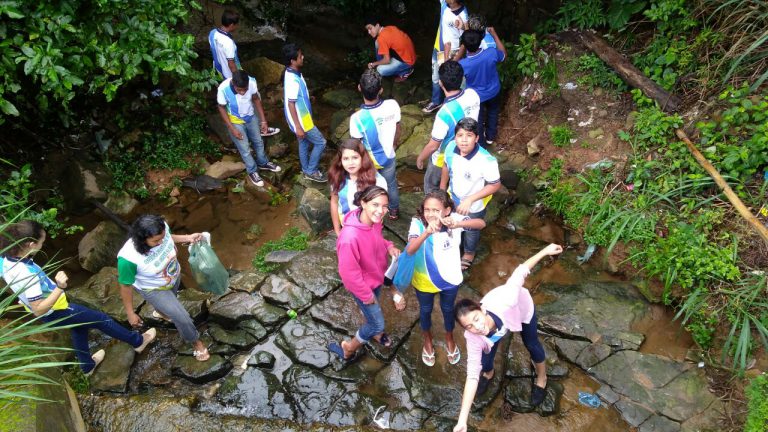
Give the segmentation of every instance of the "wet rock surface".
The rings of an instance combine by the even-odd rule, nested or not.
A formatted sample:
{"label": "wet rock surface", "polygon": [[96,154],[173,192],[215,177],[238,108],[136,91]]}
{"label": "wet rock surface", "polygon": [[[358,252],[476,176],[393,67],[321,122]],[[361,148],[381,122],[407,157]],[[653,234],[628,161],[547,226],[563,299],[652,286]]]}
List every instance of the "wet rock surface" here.
{"label": "wet rock surface", "polygon": [[114,266],[116,261],[115,257],[124,243],[127,237],[127,233],[120,227],[111,221],[103,221],[83,237],[78,246],[78,256],[81,267],[91,272],[95,273],[105,267]]}
{"label": "wet rock surface", "polygon": [[269,302],[295,310],[299,310],[309,306],[312,300],[312,293],[302,288],[283,277],[272,275],[267,278],[260,289],[260,294]]}
{"label": "wet rock surface", "polygon": [[194,383],[201,384],[215,380],[224,376],[232,369],[231,363],[220,355],[212,354],[209,360],[204,362],[199,361],[191,356],[185,356],[179,355],[174,362],[172,367],[172,371],[174,375],[184,378]]}
{"label": "wet rock surface", "polygon": [[[105,313],[117,321],[127,325],[127,317],[122,302],[119,291],[120,289],[117,280],[117,269],[113,267],[104,267],[96,274],[87,280],[83,285],[67,290],[67,296],[71,301]],[[134,293],[133,298],[133,304],[134,310],[138,310],[144,301],[139,294]]]}
{"label": "wet rock surface", "polygon": [[129,377],[136,354],[133,347],[126,343],[112,339],[104,349],[106,353],[104,361],[99,365],[90,378],[90,388],[95,391],[104,392],[116,392],[121,393],[126,391]]}

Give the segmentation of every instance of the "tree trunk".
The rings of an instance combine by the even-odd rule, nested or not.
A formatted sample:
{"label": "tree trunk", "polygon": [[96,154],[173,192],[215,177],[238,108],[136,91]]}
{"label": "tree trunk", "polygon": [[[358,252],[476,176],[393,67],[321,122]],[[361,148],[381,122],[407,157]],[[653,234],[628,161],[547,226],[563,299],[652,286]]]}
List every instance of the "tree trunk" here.
{"label": "tree trunk", "polygon": [[575,33],[580,41],[616,72],[626,83],[635,88],[639,89],[647,96],[655,100],[664,111],[669,112],[674,112],[678,110],[681,102],[680,98],[668,92],[645,75],[627,59],[610,46],[600,37],[588,31],[577,31]]}

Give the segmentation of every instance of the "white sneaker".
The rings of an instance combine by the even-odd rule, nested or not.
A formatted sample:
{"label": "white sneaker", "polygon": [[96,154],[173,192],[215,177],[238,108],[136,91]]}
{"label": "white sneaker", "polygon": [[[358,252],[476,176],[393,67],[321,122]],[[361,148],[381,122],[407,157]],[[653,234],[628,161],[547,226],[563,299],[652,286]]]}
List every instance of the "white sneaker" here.
{"label": "white sneaker", "polygon": [[100,364],[104,359],[106,354],[105,350],[101,349],[95,353],[91,356],[95,364],[93,368],[89,372],[84,375],[86,376],[90,376]]}
{"label": "white sneaker", "polygon": [[138,347],[134,349],[137,353],[141,353],[151,342],[155,340],[157,332],[155,328],[150,328],[149,330],[142,334],[143,339],[143,343]]}

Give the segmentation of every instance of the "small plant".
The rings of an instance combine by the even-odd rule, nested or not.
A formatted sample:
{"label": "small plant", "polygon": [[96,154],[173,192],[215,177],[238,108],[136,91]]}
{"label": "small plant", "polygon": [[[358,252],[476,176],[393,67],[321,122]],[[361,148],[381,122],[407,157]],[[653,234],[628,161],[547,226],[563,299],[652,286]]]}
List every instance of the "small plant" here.
{"label": "small plant", "polygon": [[266,189],[270,197],[269,205],[275,207],[276,207],[288,202],[290,197],[290,192],[285,193],[281,193],[281,192],[271,187]]}
{"label": "small plant", "polygon": [[760,432],[765,431],[768,427],[768,377],[763,374],[752,379],[745,392],[748,402],[748,406],[747,417],[744,428],[744,432]]}
{"label": "small plant", "polygon": [[89,379],[83,372],[79,365],[71,366],[65,369],[63,376],[75,393],[84,395],[89,393],[90,387]]}
{"label": "small plant", "polygon": [[262,226],[258,224],[252,224],[248,229],[246,235],[246,237],[250,240],[254,240],[258,238],[263,234],[264,230]]}
{"label": "small plant", "polygon": [[560,29],[566,29],[570,27],[575,27],[581,29],[592,29],[605,26],[608,22],[602,0],[585,0],[581,1],[575,0],[569,0],[561,6],[557,13],[558,18],[557,24]]}
{"label": "small plant", "polygon": [[593,54],[585,54],[576,59],[576,70],[585,73],[577,79],[577,83],[581,86],[589,88],[591,90],[596,87],[600,87],[621,92],[626,90],[626,86],[621,78],[614,72],[608,68],[600,58]]}
{"label": "small plant", "polygon": [[300,251],[306,249],[308,242],[308,235],[293,227],[284,233],[279,240],[266,242],[258,250],[252,262],[253,266],[258,270],[265,273],[269,273],[277,269],[279,265],[272,263],[267,263],[265,260],[266,255],[271,252],[281,250],[289,250]]}
{"label": "small plant", "polygon": [[563,125],[554,126],[549,129],[549,133],[552,143],[557,147],[566,147],[571,145],[571,141],[574,137],[574,132],[565,124],[561,124]]}

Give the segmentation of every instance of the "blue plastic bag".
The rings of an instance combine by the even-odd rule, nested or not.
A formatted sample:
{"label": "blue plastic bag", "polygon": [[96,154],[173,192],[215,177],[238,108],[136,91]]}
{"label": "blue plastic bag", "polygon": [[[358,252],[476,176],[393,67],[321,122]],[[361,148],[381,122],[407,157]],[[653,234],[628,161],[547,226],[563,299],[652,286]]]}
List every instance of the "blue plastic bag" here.
{"label": "blue plastic bag", "polygon": [[[423,259],[423,253],[424,244],[418,249],[414,255],[410,255],[406,252],[408,245],[404,248],[403,252],[399,255],[397,265],[397,270],[393,278],[393,284],[401,293],[411,285],[413,277],[415,265],[418,261]],[[420,233],[423,232],[424,228],[423,224],[419,220],[419,229]]]}
{"label": "blue plastic bag", "polygon": [[218,295],[224,294],[227,291],[229,282],[229,273],[220,261],[210,245],[209,241],[210,234],[205,239],[195,243],[189,247],[189,262],[193,276],[199,287],[203,290]]}

